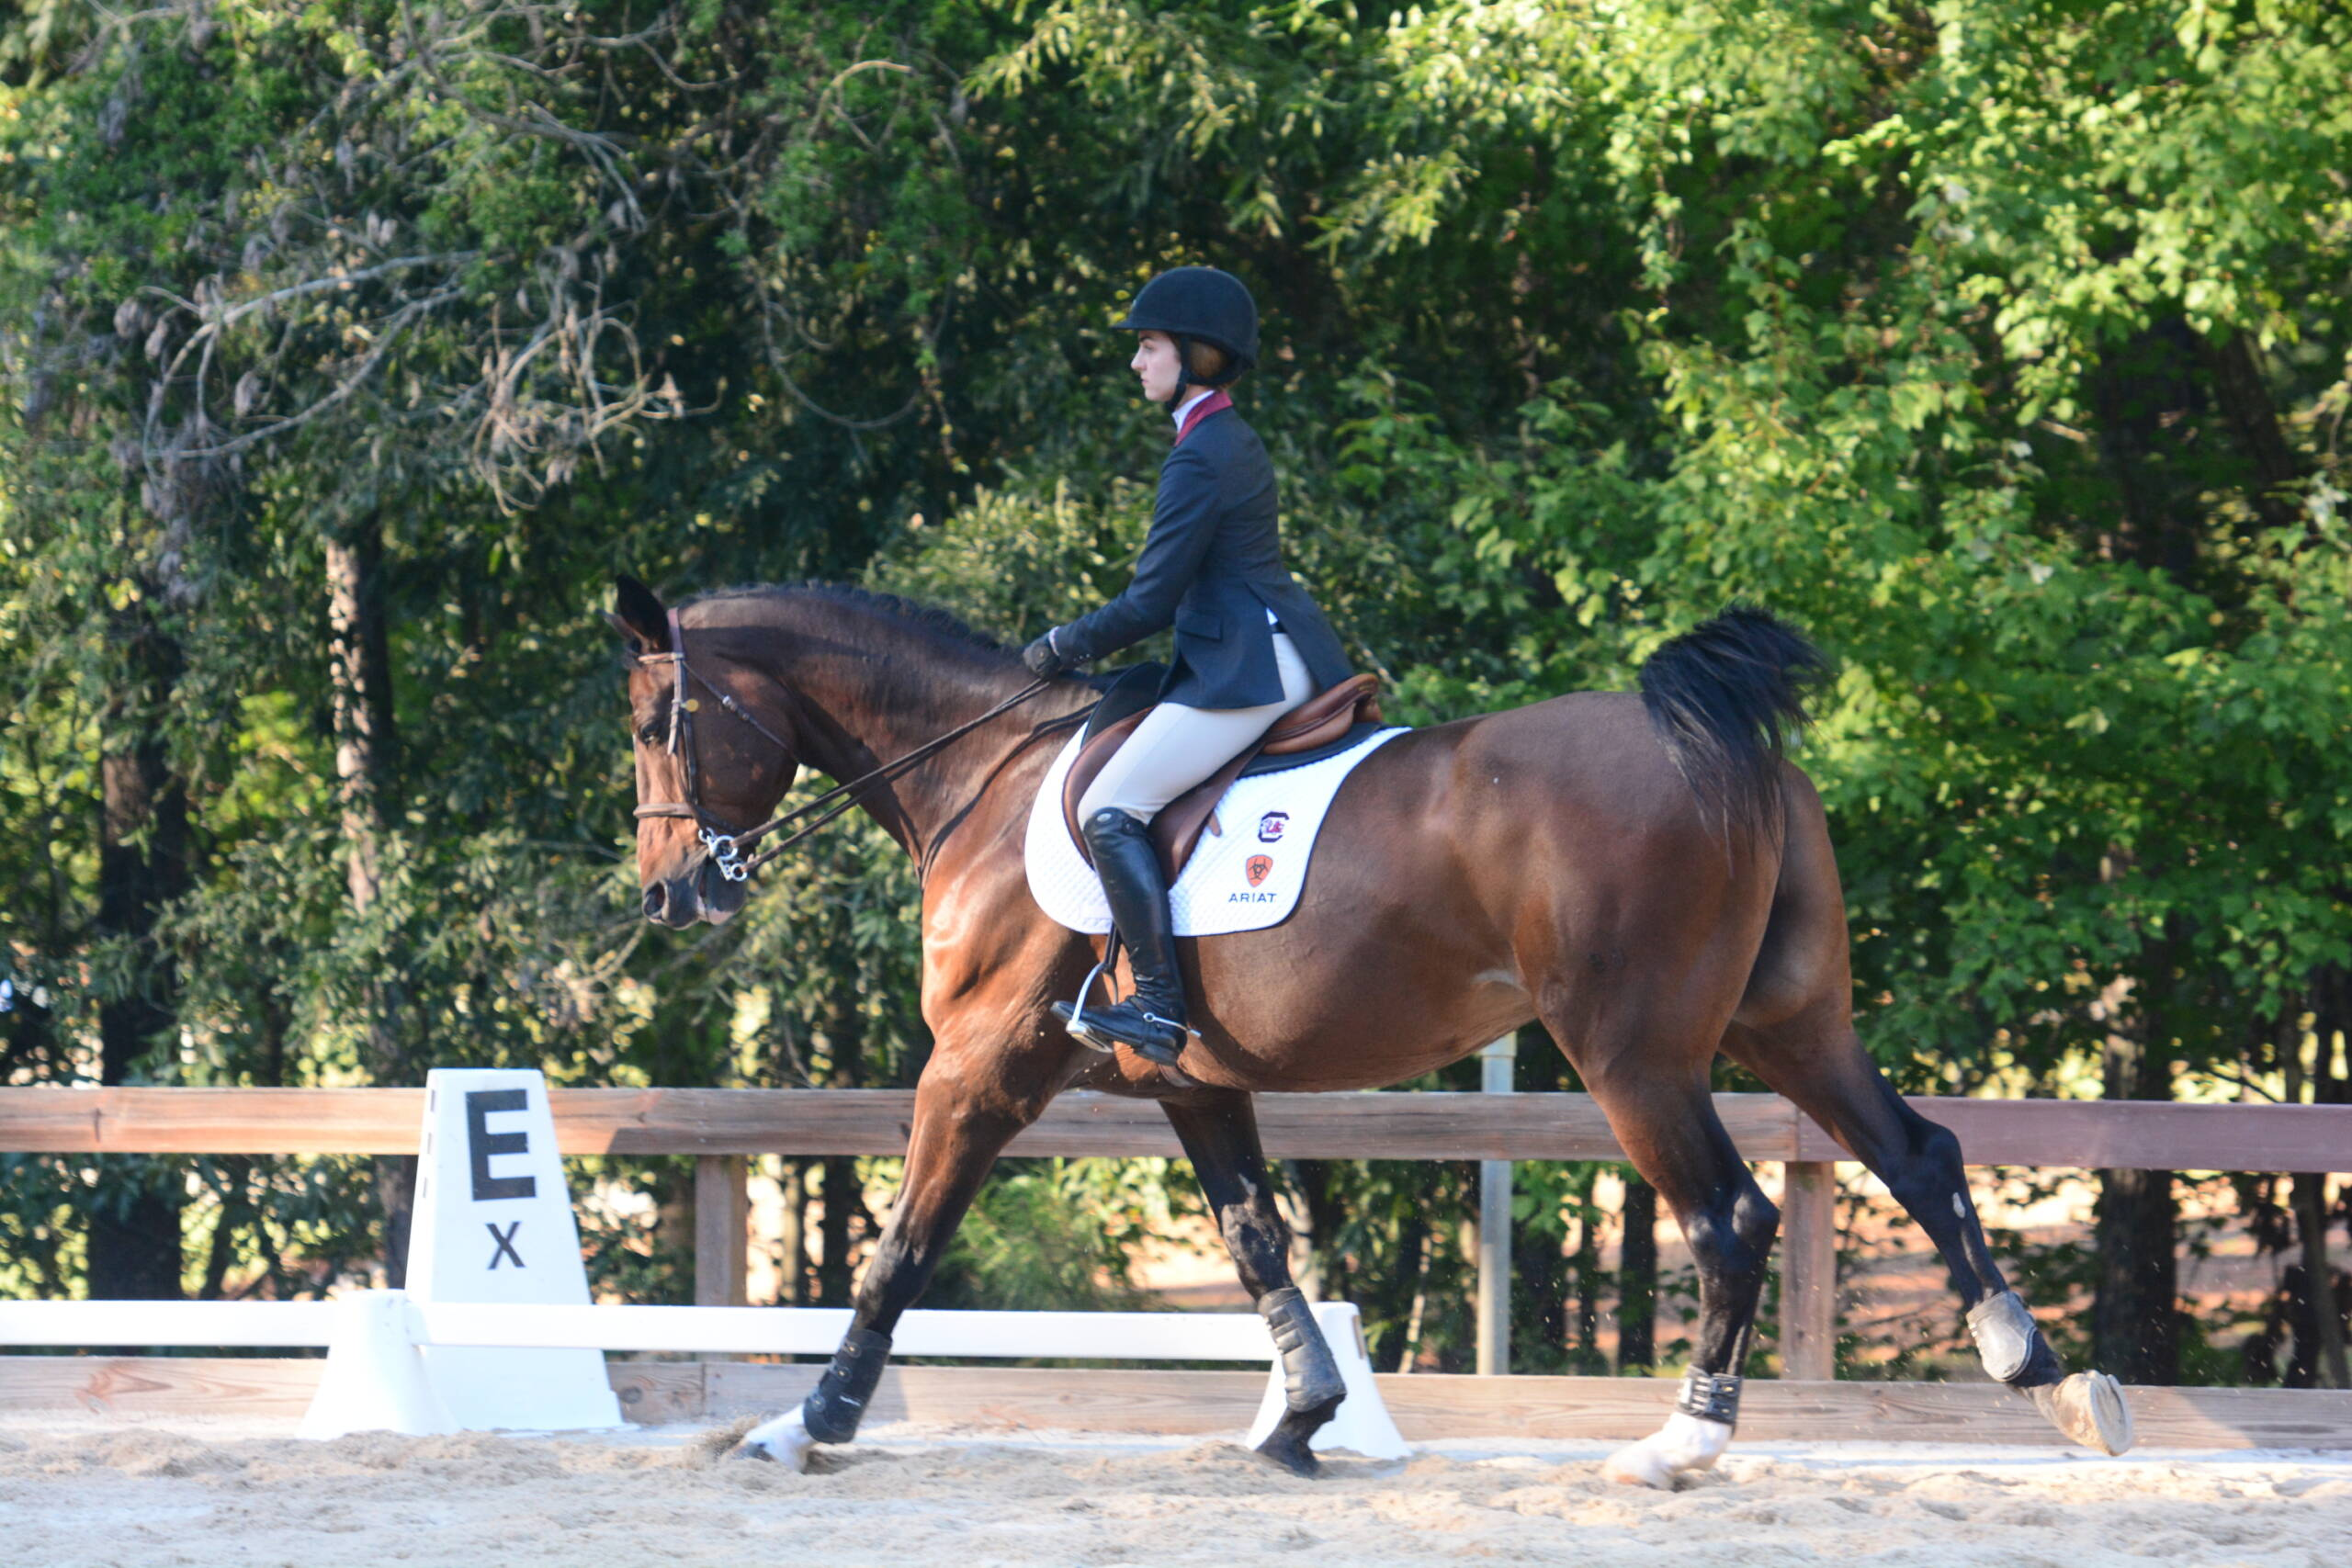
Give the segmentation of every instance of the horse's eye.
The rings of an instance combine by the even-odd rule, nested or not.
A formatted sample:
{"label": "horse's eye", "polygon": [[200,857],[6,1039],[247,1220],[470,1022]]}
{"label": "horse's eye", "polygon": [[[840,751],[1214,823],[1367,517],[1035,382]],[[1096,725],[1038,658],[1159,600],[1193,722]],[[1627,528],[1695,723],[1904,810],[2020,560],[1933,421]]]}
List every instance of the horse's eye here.
{"label": "horse's eye", "polygon": [[637,736],[639,742],[648,746],[658,745],[662,739],[661,727],[655,723],[649,723],[638,728]]}

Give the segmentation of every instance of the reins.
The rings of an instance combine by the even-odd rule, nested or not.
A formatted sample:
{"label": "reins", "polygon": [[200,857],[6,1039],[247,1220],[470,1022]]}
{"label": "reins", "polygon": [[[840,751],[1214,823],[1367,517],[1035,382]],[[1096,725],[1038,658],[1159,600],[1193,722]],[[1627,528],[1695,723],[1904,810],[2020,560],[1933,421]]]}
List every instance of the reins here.
{"label": "reins", "polygon": [[[669,610],[670,652],[639,655],[640,664],[670,663],[674,669],[668,751],[683,756],[688,800],[638,806],[633,817],[683,817],[697,821],[699,838],[724,879],[741,883],[750,874],[858,804],[856,794],[871,784],[892,781],[948,745],[1046,690],[1054,682],[1041,678],[980,715],[853,780],[839,784],[808,802],[741,832],[733,831],[701,807],[697,761],[690,735],[691,716],[697,707],[688,694],[689,680],[712,694],[725,710],[752,727],[797,765],[794,749],[728,694],[687,665],[678,609]],[[831,809],[746,861],[743,848],[830,804]]]}

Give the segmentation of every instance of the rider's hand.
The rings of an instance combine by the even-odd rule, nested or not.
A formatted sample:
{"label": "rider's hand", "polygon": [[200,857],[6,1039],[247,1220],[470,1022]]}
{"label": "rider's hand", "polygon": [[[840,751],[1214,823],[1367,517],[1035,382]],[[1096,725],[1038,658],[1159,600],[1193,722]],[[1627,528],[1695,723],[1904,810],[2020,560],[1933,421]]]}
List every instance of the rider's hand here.
{"label": "rider's hand", "polygon": [[1022,656],[1023,663],[1032,673],[1041,679],[1047,679],[1061,674],[1081,661],[1069,660],[1057,648],[1054,629],[1024,648]]}

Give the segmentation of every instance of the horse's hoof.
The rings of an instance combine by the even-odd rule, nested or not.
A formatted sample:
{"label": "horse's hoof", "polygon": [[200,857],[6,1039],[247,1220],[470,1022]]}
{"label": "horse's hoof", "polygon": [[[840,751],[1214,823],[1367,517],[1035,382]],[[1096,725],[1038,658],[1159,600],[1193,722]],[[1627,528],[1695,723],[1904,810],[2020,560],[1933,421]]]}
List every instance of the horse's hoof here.
{"label": "horse's hoof", "polygon": [[1287,1433],[1278,1428],[1254,1450],[1259,1454],[1294,1475],[1312,1479],[1319,1475],[1321,1467],[1318,1460],[1312,1451],[1306,1436]]}
{"label": "horse's hoof", "polygon": [[2036,1402],[2051,1423],[2070,1440],[2109,1455],[2120,1455],[2134,1446],[2133,1418],[2118,1381],[2099,1371],[2071,1374],[2058,1383],[2031,1390]]}
{"label": "horse's hoof", "polygon": [[1663,1490],[1671,1488],[1674,1471],[1662,1454],[1645,1439],[1615,1451],[1603,1463],[1603,1477],[1612,1483]]}
{"label": "horse's hoof", "polygon": [[1679,1411],[1671,1414],[1660,1430],[1611,1454],[1603,1465],[1603,1476],[1613,1483],[1669,1490],[1677,1474],[1713,1467],[1726,1449],[1735,1430],[1729,1424],[1692,1416]]}
{"label": "horse's hoof", "polygon": [[797,1408],[790,1413],[752,1428],[723,1456],[728,1461],[766,1461],[783,1464],[796,1473],[806,1473],[815,1439],[808,1433],[801,1412]]}

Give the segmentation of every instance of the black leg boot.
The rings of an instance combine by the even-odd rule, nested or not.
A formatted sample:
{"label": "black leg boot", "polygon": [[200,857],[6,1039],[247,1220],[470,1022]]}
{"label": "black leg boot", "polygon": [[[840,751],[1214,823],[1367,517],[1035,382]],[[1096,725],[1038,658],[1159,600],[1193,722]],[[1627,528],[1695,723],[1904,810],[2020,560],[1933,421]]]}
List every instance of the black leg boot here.
{"label": "black leg boot", "polygon": [[1090,1034],[1126,1044],[1155,1064],[1175,1066],[1187,1036],[1184,992],[1177,961],[1166,886],[1147,825],[1115,807],[1096,812],[1081,828],[1120,938],[1129,954],[1136,982],[1134,996],[1102,1009],[1086,1005],[1080,1018],[1069,1004],[1056,1003],[1053,1010],[1084,1040]]}

